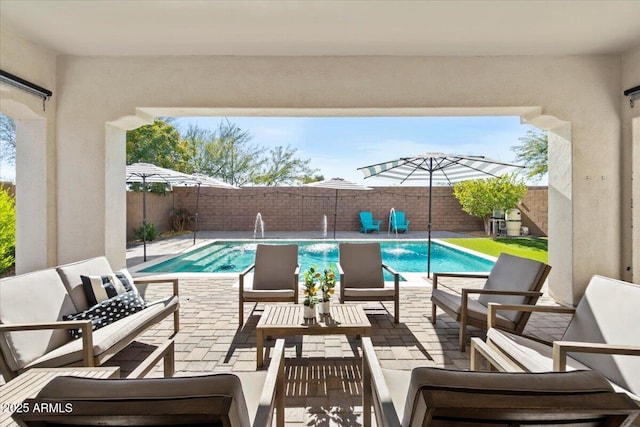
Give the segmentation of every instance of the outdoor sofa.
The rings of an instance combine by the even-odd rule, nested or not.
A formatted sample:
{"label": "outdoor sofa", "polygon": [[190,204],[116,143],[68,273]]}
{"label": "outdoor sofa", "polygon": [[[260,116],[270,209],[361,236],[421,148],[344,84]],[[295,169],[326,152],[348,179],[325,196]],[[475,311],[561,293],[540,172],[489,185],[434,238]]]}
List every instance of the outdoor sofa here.
{"label": "outdoor sofa", "polygon": [[427,367],[416,367],[411,370],[383,369],[377,359],[370,337],[362,337],[363,355],[363,427],[371,427],[372,406],[377,426],[391,427],[430,426],[436,427],[491,426],[568,426],[583,427],[628,425],[637,415],[640,410],[626,394],[615,392],[605,378],[593,371],[530,373],[471,372]]}
{"label": "outdoor sofa", "polygon": [[[471,370],[479,370],[484,360],[493,367],[503,371],[543,372],[548,371],[594,370],[606,377],[616,391],[628,393],[640,405],[640,334],[637,329],[640,322],[640,285],[594,274],[576,308],[561,307],[493,304],[489,304],[488,327],[486,342],[473,337],[471,347]],[[496,320],[498,312],[521,311],[545,313],[561,313],[574,314],[561,339],[552,343],[501,329]]]}
{"label": "outdoor sofa", "polygon": [[[173,336],[179,329],[178,280],[135,280],[132,287],[140,288],[143,297],[147,285],[153,283],[172,283],[173,290],[172,294],[156,301],[147,301],[134,313],[93,331],[92,320],[77,320],[65,321],[63,317],[80,313],[77,317],[82,317],[90,307],[80,276],[99,278],[115,274],[105,256],[73,263],[6,278],[0,280],[0,370],[6,381],[31,368],[38,367],[46,368],[69,366],[100,366],[134,341],[149,328],[173,314],[174,331],[134,372],[141,377],[163,356],[165,376],[173,375]],[[75,340],[69,331],[82,335]],[[129,274],[124,271],[117,274]],[[131,291],[137,293],[137,288]]]}
{"label": "outdoor sofa", "polygon": [[[77,425],[92,426],[105,425],[134,426],[143,425],[255,427],[271,427],[275,418],[275,427],[284,427],[284,339],[278,339],[275,344],[271,361],[267,371],[210,374],[201,376],[179,377],[164,379],[101,379],[66,377],[58,377],[45,386],[35,399],[28,399],[25,403],[25,410],[13,415],[28,427],[48,425]],[[35,409],[49,407],[72,407],[73,411],[39,411]]]}

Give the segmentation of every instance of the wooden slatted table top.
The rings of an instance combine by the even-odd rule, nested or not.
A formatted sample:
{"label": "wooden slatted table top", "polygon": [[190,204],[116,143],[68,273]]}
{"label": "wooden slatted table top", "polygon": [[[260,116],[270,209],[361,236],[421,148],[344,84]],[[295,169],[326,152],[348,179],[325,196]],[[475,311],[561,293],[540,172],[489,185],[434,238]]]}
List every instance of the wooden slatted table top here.
{"label": "wooden slatted table top", "polygon": [[323,334],[340,333],[337,331],[352,328],[371,328],[371,324],[368,319],[363,309],[360,305],[331,304],[331,315],[323,315],[317,314],[315,319],[303,319],[304,306],[301,304],[280,305],[267,305],[256,327],[258,329],[278,329],[282,328],[290,330],[298,330],[302,335],[311,333],[307,330],[317,330],[316,333]]}
{"label": "wooden slatted table top", "polygon": [[120,377],[120,371],[119,367],[70,367],[66,368],[33,368],[20,375],[4,385],[0,386],[0,427],[17,426],[20,424],[13,420],[12,415],[15,411],[20,409],[20,405],[26,399],[35,397],[42,388],[54,378],[60,376],[78,376],[82,377],[107,379]]}

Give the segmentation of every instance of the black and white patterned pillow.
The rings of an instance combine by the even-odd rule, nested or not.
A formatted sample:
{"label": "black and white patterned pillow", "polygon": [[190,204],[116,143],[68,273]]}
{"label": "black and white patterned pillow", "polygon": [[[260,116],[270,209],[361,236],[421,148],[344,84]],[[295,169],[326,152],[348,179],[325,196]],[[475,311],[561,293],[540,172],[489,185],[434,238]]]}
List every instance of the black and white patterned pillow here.
{"label": "black and white patterned pillow", "polygon": [[137,293],[137,290],[133,284],[133,280],[127,270],[121,270],[115,273],[101,276],[80,276],[82,281],[83,289],[89,306],[93,306],[101,302],[121,294],[128,292],[133,292]]}
{"label": "black and white patterned pillow", "polygon": [[[85,311],[75,314],[67,315],[62,318],[65,320],[91,320],[93,330],[97,330],[106,326],[120,319],[142,310],[146,308],[146,304],[140,295],[136,292],[130,291],[101,302]],[[68,329],[69,332],[73,339],[81,338],[82,334],[82,329]]]}

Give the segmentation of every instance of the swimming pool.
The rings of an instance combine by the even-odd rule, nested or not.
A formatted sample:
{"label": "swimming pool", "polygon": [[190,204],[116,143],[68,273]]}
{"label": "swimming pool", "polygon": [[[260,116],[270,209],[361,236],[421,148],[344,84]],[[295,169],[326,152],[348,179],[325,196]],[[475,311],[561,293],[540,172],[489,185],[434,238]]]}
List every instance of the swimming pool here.
{"label": "swimming pool", "polygon": [[[217,241],[184,253],[173,258],[146,268],[140,271],[146,273],[185,272],[240,273],[253,263],[257,244],[297,244],[299,248],[300,273],[317,264],[321,268],[338,261],[338,242],[312,240],[308,241],[262,240],[258,241]],[[383,261],[398,272],[427,272],[427,241],[393,241],[380,241]],[[488,271],[495,265],[493,261],[432,241],[431,254],[431,271],[464,272],[481,272]]]}

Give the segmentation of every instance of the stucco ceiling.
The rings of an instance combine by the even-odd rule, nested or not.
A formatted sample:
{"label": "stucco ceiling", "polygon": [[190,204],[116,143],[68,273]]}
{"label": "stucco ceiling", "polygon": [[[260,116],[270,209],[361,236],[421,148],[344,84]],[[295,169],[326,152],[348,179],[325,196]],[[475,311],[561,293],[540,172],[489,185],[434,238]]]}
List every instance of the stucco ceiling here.
{"label": "stucco ceiling", "polygon": [[549,0],[457,1],[286,1],[106,0],[0,0],[0,23],[4,29],[63,54],[80,55],[410,55],[563,55],[619,53],[640,44],[640,0],[614,1]]}

